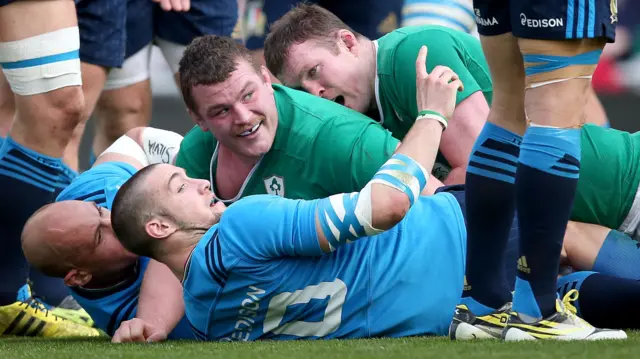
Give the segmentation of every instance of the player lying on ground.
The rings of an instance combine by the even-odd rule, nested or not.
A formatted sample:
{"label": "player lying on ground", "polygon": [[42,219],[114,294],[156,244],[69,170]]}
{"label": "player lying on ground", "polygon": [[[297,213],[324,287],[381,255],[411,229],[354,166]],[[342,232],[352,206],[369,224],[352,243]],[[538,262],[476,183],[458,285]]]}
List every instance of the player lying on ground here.
{"label": "player lying on ground", "polygon": [[[377,173],[362,191],[312,201],[284,199],[276,196],[253,196],[240,200],[226,211],[217,226],[211,208],[212,194],[178,168],[168,165],[150,166],[138,172],[120,188],[112,207],[112,224],[117,237],[132,252],[154,258],[166,264],[183,282],[186,314],[198,338],[206,340],[234,340],[318,338],[348,338],[429,334],[446,334],[456,304],[462,291],[466,239],[461,197],[445,192],[430,196],[420,196],[436,156],[439,139],[455,107],[455,93],[461,84],[454,73],[445,67],[438,67],[430,74],[421,74],[421,86],[428,90],[418,102],[427,113],[413,127],[395,154]],[[585,324],[577,334],[595,339],[626,338],[625,332],[596,329]],[[557,305],[566,319],[576,318],[559,299]],[[426,47],[418,59],[418,66],[424,66]],[[367,240],[355,241],[368,235]]]}
{"label": "player lying on ground", "polygon": [[[255,64],[248,50],[228,37],[204,36],[195,40],[188,46],[180,63],[181,90],[189,113],[198,126],[188,133],[182,143],[176,165],[185,169],[189,177],[210,180],[216,199],[231,203],[244,196],[255,194],[273,194],[291,198],[316,199],[339,193],[358,191],[372,178],[376,171],[394,152],[399,142],[380,126],[363,115],[323,99],[279,85],[272,85],[266,67]],[[433,178],[428,184],[428,193],[432,193],[442,184]]]}
{"label": "player lying on ground", "polygon": [[[437,169],[438,179],[445,178],[445,184],[463,183],[471,149],[488,115],[493,93],[489,70],[479,41],[472,36],[449,28],[438,26],[429,26],[402,28],[373,41],[355,32],[332,13],[316,5],[303,4],[291,10],[273,25],[265,43],[265,59],[270,71],[285,85],[296,88],[301,88],[312,94],[332,100],[376,118],[399,139],[403,139],[418,113],[415,102],[415,73],[413,61],[421,46],[428,46],[429,56],[426,66],[428,71],[439,65],[448,66],[461,77],[465,90],[457,95],[457,105],[448,131],[443,135]],[[590,111],[586,122],[593,122],[604,116],[603,112]],[[597,99],[594,93],[590,101]]]}
{"label": "player lying on ground", "polygon": [[[182,303],[179,284],[176,280],[164,281],[171,275],[161,275],[169,270],[163,265],[147,258],[141,258],[125,250],[116,238],[111,227],[109,211],[118,188],[140,168],[153,163],[173,163],[182,137],[176,133],[150,128],[135,128],[119,139],[100,156],[91,169],[79,175],[57,198],[57,202],[46,206],[35,213],[27,222],[22,235],[22,246],[29,263],[47,275],[64,279],[75,299],[90,314],[96,325],[117,341],[118,337],[113,335],[121,322],[137,316],[152,321],[164,313],[163,308],[168,301]],[[162,318],[171,322],[172,326],[167,330],[160,329],[148,334],[150,340],[189,338],[193,338],[192,333],[184,320],[178,323],[183,316],[180,312],[175,318]]]}

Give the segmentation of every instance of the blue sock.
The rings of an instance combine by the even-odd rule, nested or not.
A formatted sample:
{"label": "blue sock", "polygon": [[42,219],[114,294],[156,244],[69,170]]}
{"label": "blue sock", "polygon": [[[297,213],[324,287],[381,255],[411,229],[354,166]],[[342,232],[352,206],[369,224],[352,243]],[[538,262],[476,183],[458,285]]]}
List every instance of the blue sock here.
{"label": "blue sock", "polygon": [[623,233],[612,229],[608,234],[598,254],[593,266],[593,271],[613,276],[632,279],[636,280],[640,280],[640,243],[632,239]]}
{"label": "blue sock", "polygon": [[626,329],[640,329],[640,313],[637,309],[637,304],[640,300],[640,282],[631,279],[615,277],[593,272],[577,272],[558,279],[558,293],[562,295],[572,289],[580,290],[578,300],[572,303],[578,310],[577,314],[594,326],[601,328]]}
{"label": "blue sock", "polygon": [[53,201],[56,190],[60,190],[60,172],[62,164],[62,160],[41,155],[14,142],[11,138],[7,137],[0,148],[0,243],[3,247],[0,256],[0,306],[15,302],[16,294],[19,288],[26,283],[29,269],[21,247],[21,233],[26,220],[38,209],[44,205]]}
{"label": "blue sock", "polygon": [[521,136],[487,122],[475,143],[467,170],[465,195],[468,233],[467,238],[466,282],[462,301],[475,315],[485,315],[512,300],[505,272],[504,257],[515,209],[515,177]]}
{"label": "blue sock", "polygon": [[606,119],[604,124],[600,127],[608,128],[612,128],[611,127],[610,123],[608,119]]}
{"label": "blue sock", "polygon": [[513,310],[535,318],[545,317],[555,312],[556,287],[560,256],[565,231],[572,207],[579,175],[580,161],[580,129],[563,129],[534,126],[528,129],[523,139],[516,178],[516,189],[518,218],[520,226],[520,254],[518,260],[518,270],[513,301]]}

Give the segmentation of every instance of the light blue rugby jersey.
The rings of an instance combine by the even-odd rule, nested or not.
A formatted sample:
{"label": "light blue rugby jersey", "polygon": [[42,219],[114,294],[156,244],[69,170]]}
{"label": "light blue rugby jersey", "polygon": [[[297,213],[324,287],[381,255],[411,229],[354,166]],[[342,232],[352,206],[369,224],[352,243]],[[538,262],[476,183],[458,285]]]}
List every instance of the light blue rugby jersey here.
{"label": "light blue rugby jersey", "polygon": [[223,215],[220,224],[211,228],[198,243],[189,260],[183,282],[186,314],[199,340],[313,339],[332,338],[393,337],[428,334],[445,335],[462,292],[466,249],[466,231],[460,205],[450,193],[442,193],[428,197],[420,197],[402,222],[392,229],[374,237],[364,238],[339,248],[334,253],[324,254],[319,247],[314,221],[317,201],[292,200],[270,195],[249,196],[230,206]]}
{"label": "light blue rugby jersey", "polygon": [[[137,312],[138,297],[143,277],[149,261],[148,258],[141,257],[136,268],[136,276],[132,276],[130,279],[110,288],[98,289],[70,288],[71,294],[93,319],[97,326],[111,336],[119,327],[121,322],[134,318]],[[71,200],[77,200],[93,202],[100,206],[110,210],[114,199],[120,187],[137,172],[136,168],[124,162],[108,162],[97,165],[81,174],[57,197],[56,201]],[[188,322],[184,318],[169,335],[169,339],[194,339],[193,333],[189,327]]]}

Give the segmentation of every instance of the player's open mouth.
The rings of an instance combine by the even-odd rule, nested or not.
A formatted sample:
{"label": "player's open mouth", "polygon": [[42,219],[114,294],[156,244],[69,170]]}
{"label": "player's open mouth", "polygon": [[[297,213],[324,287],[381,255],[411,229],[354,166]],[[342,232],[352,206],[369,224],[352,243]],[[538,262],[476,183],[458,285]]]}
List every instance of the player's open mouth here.
{"label": "player's open mouth", "polygon": [[239,137],[247,137],[257,132],[258,130],[261,126],[263,121],[261,121],[256,124],[256,125],[249,129],[236,136]]}
{"label": "player's open mouth", "polygon": [[339,104],[344,106],[344,102],[345,100],[343,96],[341,95],[340,95],[336,97],[333,101]]}

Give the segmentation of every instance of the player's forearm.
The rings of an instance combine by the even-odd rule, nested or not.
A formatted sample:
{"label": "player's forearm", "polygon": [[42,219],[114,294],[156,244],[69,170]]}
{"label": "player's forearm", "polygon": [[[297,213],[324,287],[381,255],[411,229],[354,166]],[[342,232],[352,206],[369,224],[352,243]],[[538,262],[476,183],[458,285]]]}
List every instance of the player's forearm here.
{"label": "player's forearm", "polygon": [[[403,155],[411,159],[421,166],[426,173],[430,173],[434,165],[443,128],[439,122],[431,120],[422,120],[415,123],[405,137],[403,141],[394,154]],[[394,187],[383,184],[374,183],[371,188],[372,218],[372,226],[377,229],[382,230],[386,230],[391,228],[401,221],[411,206],[413,201],[406,193]]]}
{"label": "player's forearm", "polygon": [[184,303],[182,295],[182,287],[179,281],[167,266],[152,259],[148,265],[144,276],[139,296],[138,308],[136,317],[163,329],[168,333],[172,331],[184,315]]}

